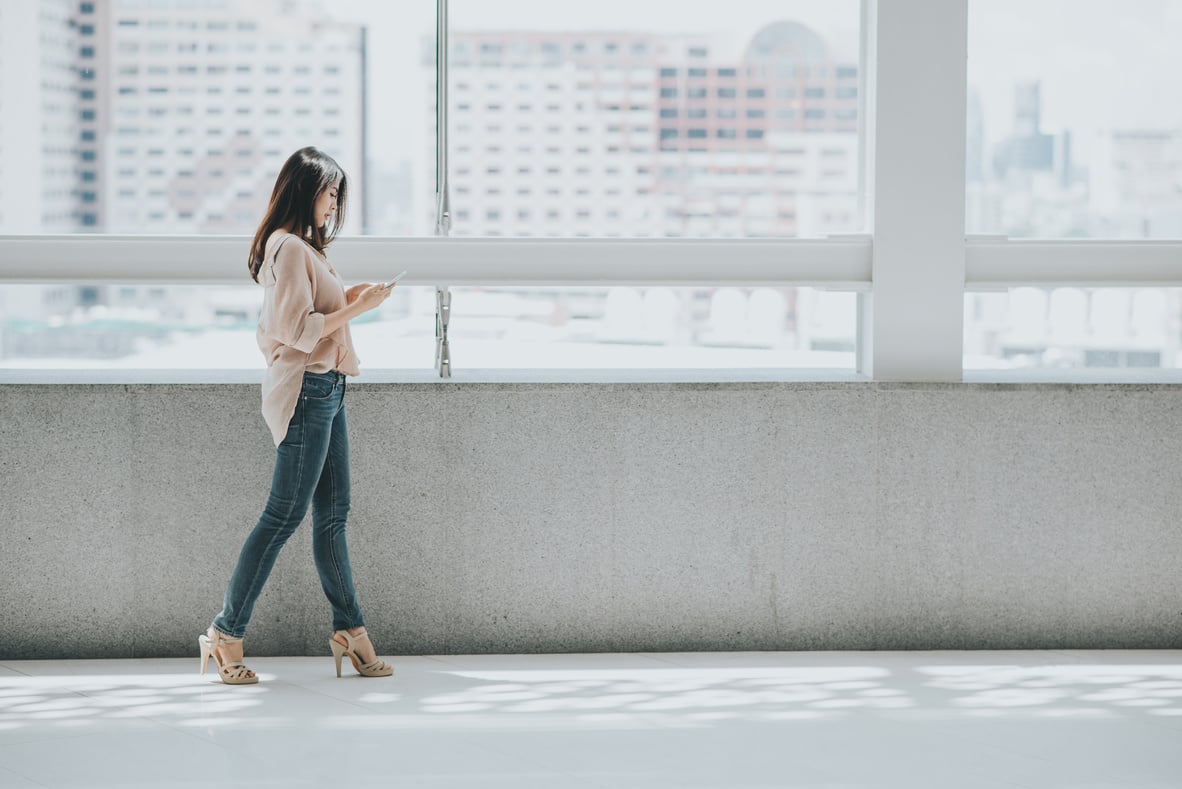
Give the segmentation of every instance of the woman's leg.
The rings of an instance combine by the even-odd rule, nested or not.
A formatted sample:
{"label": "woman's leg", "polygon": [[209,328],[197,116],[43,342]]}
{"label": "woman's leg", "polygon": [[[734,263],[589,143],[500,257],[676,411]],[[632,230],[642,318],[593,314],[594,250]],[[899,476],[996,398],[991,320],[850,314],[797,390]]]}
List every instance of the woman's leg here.
{"label": "woman's leg", "polygon": [[343,401],[333,422],[327,454],[312,500],[313,554],[323,590],[331,606],[334,630],[352,630],[363,627],[364,623],[355,592],[346,539],[346,525],[350,504],[350,472],[346,412]]}
{"label": "woman's leg", "polygon": [[213,627],[230,637],[243,637],[253,608],[283,546],[302,521],[309,506],[329,449],[332,426],[344,384],[336,384],[327,398],[308,397],[309,391],[322,392],[305,383],[285,438],[278,448],[271,489],[266,506],[257,524],[247,537],[225,595],[223,610],[213,620]]}

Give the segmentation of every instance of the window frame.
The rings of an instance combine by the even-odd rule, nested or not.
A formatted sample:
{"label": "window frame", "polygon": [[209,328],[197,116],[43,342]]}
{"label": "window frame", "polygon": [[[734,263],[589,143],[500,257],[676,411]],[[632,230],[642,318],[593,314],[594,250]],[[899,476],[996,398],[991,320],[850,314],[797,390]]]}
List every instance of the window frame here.
{"label": "window frame", "polygon": [[[866,233],[822,239],[513,239],[352,237],[337,240],[333,255],[359,280],[385,279],[391,258],[416,261],[406,283],[447,286],[595,284],[820,286],[858,291],[858,371],[866,381],[962,381],[965,292],[1025,286],[1182,286],[1182,241],[1016,240],[994,236],[966,237],[964,230],[968,0],[862,0],[860,62],[857,90],[859,113],[859,215]],[[246,237],[77,235],[62,236],[0,235],[0,284],[60,282],[227,284],[244,282]]]}

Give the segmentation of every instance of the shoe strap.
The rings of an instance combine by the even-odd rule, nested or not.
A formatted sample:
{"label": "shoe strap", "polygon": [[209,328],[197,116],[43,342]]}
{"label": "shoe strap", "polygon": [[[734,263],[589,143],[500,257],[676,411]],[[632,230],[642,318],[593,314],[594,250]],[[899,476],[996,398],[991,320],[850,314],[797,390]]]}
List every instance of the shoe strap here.
{"label": "shoe strap", "polygon": [[234,644],[243,642],[243,637],[229,637],[219,631],[215,628],[210,628],[214,634],[214,638],[210,640],[214,648],[221,644]]}
{"label": "shoe strap", "polygon": [[351,635],[347,630],[337,631],[344,635],[347,641],[347,650],[351,652],[354,651],[354,646],[356,642],[364,638],[368,638],[368,632],[364,631],[356,636]]}
{"label": "shoe strap", "polygon": [[240,678],[252,672],[244,663],[238,662],[225,665],[220,668],[220,672],[228,678],[235,679]]}

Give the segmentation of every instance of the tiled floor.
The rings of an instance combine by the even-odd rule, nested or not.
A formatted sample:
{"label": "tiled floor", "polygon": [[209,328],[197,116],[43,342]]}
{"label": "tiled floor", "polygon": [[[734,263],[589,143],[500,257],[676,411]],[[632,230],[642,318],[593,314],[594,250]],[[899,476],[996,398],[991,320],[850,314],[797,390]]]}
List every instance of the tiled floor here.
{"label": "tiled floor", "polygon": [[197,675],[197,659],[0,662],[0,787],[502,787],[515,789],[581,787],[878,787],[964,789],[991,787],[1182,788],[1182,651],[1155,652],[723,653],[409,657],[395,659],[396,675],[385,679],[334,676],[331,658],[258,658],[248,661],[263,677],[259,686],[230,687]]}

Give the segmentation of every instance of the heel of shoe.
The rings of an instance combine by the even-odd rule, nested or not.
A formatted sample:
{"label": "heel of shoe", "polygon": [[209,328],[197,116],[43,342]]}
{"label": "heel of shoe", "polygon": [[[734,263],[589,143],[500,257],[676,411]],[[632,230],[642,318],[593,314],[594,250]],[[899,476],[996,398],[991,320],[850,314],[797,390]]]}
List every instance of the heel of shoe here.
{"label": "heel of shoe", "polygon": [[199,636],[200,660],[200,674],[205,676],[208,661],[212,652],[212,646],[210,641],[206,635]]}
{"label": "heel of shoe", "polygon": [[330,639],[330,644],[334,658],[337,678],[341,678],[342,672],[341,668],[342,658],[349,648],[334,639]]}

